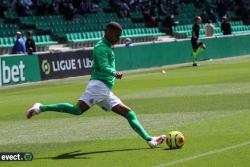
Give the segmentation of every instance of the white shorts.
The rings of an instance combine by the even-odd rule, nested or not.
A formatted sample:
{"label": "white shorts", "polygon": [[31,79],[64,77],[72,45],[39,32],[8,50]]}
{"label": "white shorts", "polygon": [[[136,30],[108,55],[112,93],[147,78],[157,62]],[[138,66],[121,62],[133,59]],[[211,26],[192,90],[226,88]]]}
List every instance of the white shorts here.
{"label": "white shorts", "polygon": [[121,100],[116,96],[113,93],[102,81],[96,80],[90,80],[85,90],[85,91],[79,99],[80,100],[85,102],[90,107],[96,104],[99,106],[103,109],[107,111],[111,110],[116,105],[121,103]]}

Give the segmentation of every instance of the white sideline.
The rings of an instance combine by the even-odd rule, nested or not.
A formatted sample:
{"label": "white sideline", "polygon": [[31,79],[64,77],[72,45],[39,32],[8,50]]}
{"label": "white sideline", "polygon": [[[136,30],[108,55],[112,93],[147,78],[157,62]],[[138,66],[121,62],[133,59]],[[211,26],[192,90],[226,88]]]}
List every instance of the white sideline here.
{"label": "white sideline", "polygon": [[156,167],[163,167],[170,166],[178,164],[189,161],[200,158],[212,155],[223,152],[234,149],[245,146],[250,144],[250,141],[246,142],[239,144],[227,147],[226,147],[219,149],[214,150],[207,152],[201,154],[188,157],[178,160],[170,162],[165,163],[155,166]]}

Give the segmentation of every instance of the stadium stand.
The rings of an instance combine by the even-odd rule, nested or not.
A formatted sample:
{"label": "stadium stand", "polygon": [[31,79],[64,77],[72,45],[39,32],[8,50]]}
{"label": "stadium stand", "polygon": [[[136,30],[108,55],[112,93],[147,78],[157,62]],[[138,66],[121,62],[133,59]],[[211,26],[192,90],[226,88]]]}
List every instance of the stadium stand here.
{"label": "stadium stand", "polygon": [[[9,6],[4,11],[4,17],[0,19],[0,53],[7,53],[13,45],[13,37],[16,31],[20,31],[24,33],[26,31],[32,31],[34,40],[38,46],[38,51],[47,51],[50,45],[61,44],[74,48],[94,46],[92,45],[103,36],[103,30],[106,23],[112,21],[117,21],[123,26],[124,30],[122,35],[122,39],[131,38],[135,42],[141,42],[157,40],[157,36],[164,36],[168,34],[161,32],[159,28],[163,19],[170,14],[175,14],[175,20],[180,23],[173,28],[175,37],[179,36],[183,38],[187,38],[191,36],[191,32],[194,16],[199,15],[205,17],[204,21],[209,18],[213,20],[215,25],[215,36],[222,35],[220,28],[220,15],[226,16],[231,19],[232,30],[234,34],[245,33],[250,33],[250,28],[248,24],[250,19],[250,15],[249,8],[250,2],[246,0],[230,1],[224,1],[206,0],[202,1],[182,0],[171,0],[167,1],[161,0],[151,0],[153,1],[144,0],[139,2],[127,0],[123,1],[115,0],[103,1],[105,0],[95,0],[89,1],[95,11],[83,7],[81,1],[60,0],[56,1],[47,0],[42,2],[45,4],[35,4],[29,9],[24,8],[24,15],[17,12],[13,6],[12,0],[3,0],[1,6]],[[156,26],[150,27],[145,21],[145,13],[149,11],[152,19],[157,22]],[[69,4],[73,4],[73,12],[72,19],[65,15],[65,10],[68,10]],[[204,23],[201,26],[201,37],[205,36]],[[124,15],[123,10],[128,10],[128,16]],[[56,4],[58,8],[53,9]],[[223,5],[227,7],[224,11]],[[130,8],[126,9],[126,4]]]}
{"label": "stadium stand", "polygon": [[[231,22],[232,30],[234,34],[237,34],[250,33],[250,25],[244,25],[242,21],[233,21],[235,22]],[[179,25],[173,28],[176,33],[184,34],[188,37],[191,37],[192,35],[191,33],[193,24],[190,24],[186,25]],[[219,36],[222,35],[221,29],[220,27],[220,23],[216,23],[215,26],[215,36]],[[205,37],[205,31],[204,24],[201,24],[200,36],[203,37]]]}
{"label": "stadium stand", "polygon": [[[43,51],[48,50],[48,46],[51,45],[59,44],[57,43],[59,42],[52,40],[51,36],[47,35],[36,35],[38,36],[33,36],[33,38],[36,44],[38,52],[39,51]],[[11,48],[14,46],[15,38],[13,37],[0,37],[0,53],[2,54],[6,53],[10,53],[11,52]]]}

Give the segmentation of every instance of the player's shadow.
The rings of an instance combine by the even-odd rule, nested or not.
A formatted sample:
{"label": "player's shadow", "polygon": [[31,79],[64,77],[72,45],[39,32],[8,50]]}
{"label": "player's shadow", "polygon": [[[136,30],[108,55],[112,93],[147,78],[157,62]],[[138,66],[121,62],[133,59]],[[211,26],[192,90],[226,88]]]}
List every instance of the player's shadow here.
{"label": "player's shadow", "polygon": [[176,151],[182,149],[180,148],[166,148],[162,150],[166,151]]}
{"label": "player's shadow", "polygon": [[135,148],[133,149],[128,149],[112,150],[95,151],[91,152],[81,152],[81,150],[74,151],[72,152],[64,153],[54,157],[37,158],[35,159],[52,159],[56,160],[65,159],[89,159],[89,157],[86,157],[87,155],[100,154],[106,153],[121,152],[133,151],[149,149],[151,148]]}

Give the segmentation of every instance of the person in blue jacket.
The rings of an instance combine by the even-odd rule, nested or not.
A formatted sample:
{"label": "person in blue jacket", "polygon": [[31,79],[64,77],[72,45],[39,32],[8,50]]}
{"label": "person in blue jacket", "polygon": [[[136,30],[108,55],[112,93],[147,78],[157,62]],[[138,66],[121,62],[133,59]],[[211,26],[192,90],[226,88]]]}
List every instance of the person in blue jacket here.
{"label": "person in blue jacket", "polygon": [[25,40],[24,39],[22,36],[22,33],[20,32],[16,32],[16,40],[15,42],[12,50],[12,54],[22,54],[26,52]]}

